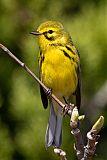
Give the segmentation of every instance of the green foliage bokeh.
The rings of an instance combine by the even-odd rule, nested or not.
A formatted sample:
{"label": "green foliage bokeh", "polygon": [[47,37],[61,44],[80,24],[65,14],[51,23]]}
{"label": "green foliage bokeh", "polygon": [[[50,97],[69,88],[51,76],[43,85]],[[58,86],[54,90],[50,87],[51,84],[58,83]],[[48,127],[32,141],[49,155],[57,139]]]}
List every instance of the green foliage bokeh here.
{"label": "green foliage bokeh", "polygon": [[[72,37],[73,41],[80,53],[81,57],[82,95],[82,107],[81,112],[87,115],[86,122],[84,120],[82,129],[85,137],[87,131],[99,115],[103,114],[105,117],[105,125],[101,135],[100,141],[96,152],[99,156],[95,156],[95,160],[103,160],[107,158],[106,145],[107,147],[107,139],[106,135],[107,127],[107,108],[106,110],[107,103],[103,106],[97,109],[97,107],[93,110],[87,107],[91,100],[106,82],[107,76],[107,2],[103,0],[79,0],[81,1],[75,0],[37,0],[1,0],[0,3],[0,42],[5,45],[20,59],[27,64],[36,75],[38,75],[38,54],[39,50],[36,42],[36,38],[31,36],[29,33],[34,30],[43,22],[47,20],[54,20],[59,21],[63,24],[67,31],[69,31]],[[48,119],[48,114],[49,110],[44,110],[40,99],[39,86],[34,80],[13,61],[0,50],[0,160],[26,160],[57,159],[53,152],[52,147],[45,151],[44,140],[46,127]],[[73,147],[74,140],[70,133],[69,118],[65,117],[63,125],[63,143],[62,147],[66,151],[69,158],[67,159],[76,159]]]}

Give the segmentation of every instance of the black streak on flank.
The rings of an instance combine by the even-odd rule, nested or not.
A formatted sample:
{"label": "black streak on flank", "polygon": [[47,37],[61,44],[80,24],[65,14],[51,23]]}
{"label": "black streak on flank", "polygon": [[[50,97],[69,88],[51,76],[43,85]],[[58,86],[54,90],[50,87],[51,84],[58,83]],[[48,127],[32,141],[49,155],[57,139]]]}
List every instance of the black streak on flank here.
{"label": "black streak on flank", "polygon": [[65,56],[69,58],[71,61],[71,58],[74,62],[75,61],[74,58],[70,57],[70,55],[64,50],[62,50]]}
{"label": "black streak on flank", "polygon": [[42,56],[41,59],[42,63],[44,60],[44,56]]}
{"label": "black streak on flank", "polygon": [[62,50],[65,56],[69,58],[71,61],[71,58],[68,53],[64,50]]}
{"label": "black streak on flank", "polygon": [[44,56],[42,53],[41,49],[40,51],[40,57],[38,59],[38,63],[40,61],[41,64],[43,62],[45,57]]}
{"label": "black streak on flank", "polygon": [[42,51],[40,49],[40,57],[42,55]]}
{"label": "black streak on flank", "polygon": [[65,47],[75,55],[75,52],[69,47],[67,46]]}

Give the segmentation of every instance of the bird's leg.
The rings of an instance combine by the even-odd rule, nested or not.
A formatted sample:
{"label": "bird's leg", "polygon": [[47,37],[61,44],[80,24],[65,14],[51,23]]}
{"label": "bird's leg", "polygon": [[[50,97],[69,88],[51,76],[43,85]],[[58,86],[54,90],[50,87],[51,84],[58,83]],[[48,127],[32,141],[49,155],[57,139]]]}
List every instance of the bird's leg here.
{"label": "bird's leg", "polygon": [[65,104],[69,104],[64,96],[63,95],[63,99],[65,103]]}
{"label": "bird's leg", "polygon": [[64,102],[65,100],[65,105],[63,109],[63,114],[65,117],[66,113],[71,114],[74,107],[74,104],[69,103],[63,95]]}
{"label": "bird's leg", "polygon": [[66,104],[65,105],[63,109],[63,116],[67,115],[65,114],[68,113],[69,107],[69,106],[70,105]]}
{"label": "bird's leg", "polygon": [[63,95],[63,99],[65,103],[65,105],[63,109],[63,116],[65,116],[68,111],[68,103],[65,97]]}
{"label": "bird's leg", "polygon": [[74,104],[68,103],[70,104],[65,104],[65,105],[63,109],[63,115],[65,116],[67,114],[71,115],[72,113],[72,111],[75,106]]}

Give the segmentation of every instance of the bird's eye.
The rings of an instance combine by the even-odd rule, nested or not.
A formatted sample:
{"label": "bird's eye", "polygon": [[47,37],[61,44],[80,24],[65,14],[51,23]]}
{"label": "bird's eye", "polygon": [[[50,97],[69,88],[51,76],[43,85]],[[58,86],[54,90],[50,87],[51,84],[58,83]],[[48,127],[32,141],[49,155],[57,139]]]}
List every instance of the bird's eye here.
{"label": "bird's eye", "polygon": [[52,34],[54,31],[53,30],[49,30],[48,33]]}

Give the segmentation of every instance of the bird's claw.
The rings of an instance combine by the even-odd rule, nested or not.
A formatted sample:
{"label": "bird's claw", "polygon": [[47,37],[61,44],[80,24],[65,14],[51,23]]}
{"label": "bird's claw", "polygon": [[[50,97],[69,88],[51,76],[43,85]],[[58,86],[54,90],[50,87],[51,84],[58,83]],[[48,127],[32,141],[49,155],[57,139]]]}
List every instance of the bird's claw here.
{"label": "bird's claw", "polygon": [[68,106],[70,105],[66,104],[65,105],[63,109],[63,116],[67,115],[65,114],[68,113]]}
{"label": "bird's claw", "polygon": [[70,114],[70,116],[74,107],[74,104],[70,104],[72,103],[68,104],[65,104],[64,108],[63,109],[63,113],[64,117],[66,114]]}

